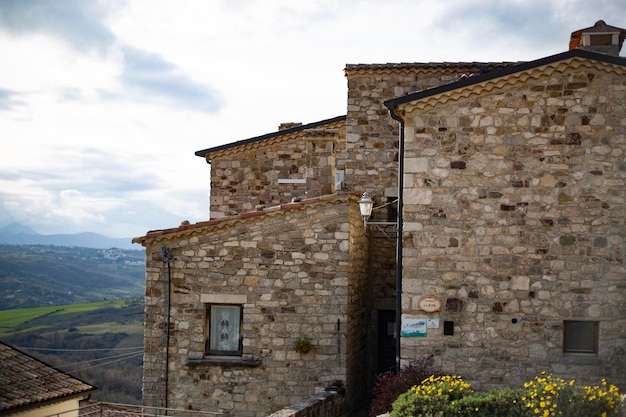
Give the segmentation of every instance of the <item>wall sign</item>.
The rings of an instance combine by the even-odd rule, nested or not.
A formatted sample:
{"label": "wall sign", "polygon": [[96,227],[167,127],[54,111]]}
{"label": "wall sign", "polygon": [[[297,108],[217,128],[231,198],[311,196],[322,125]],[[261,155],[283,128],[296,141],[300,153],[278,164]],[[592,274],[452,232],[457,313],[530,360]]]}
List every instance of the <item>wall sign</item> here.
{"label": "wall sign", "polygon": [[427,333],[427,323],[426,319],[422,318],[416,318],[403,316],[401,323],[401,337],[426,337]]}
{"label": "wall sign", "polygon": [[435,319],[427,319],[427,328],[437,329],[440,327],[439,324],[439,319],[437,318],[433,318]]}
{"label": "wall sign", "polygon": [[418,301],[418,307],[422,310],[429,313],[433,313],[441,310],[442,304],[441,300],[437,297],[433,296],[422,296]]}

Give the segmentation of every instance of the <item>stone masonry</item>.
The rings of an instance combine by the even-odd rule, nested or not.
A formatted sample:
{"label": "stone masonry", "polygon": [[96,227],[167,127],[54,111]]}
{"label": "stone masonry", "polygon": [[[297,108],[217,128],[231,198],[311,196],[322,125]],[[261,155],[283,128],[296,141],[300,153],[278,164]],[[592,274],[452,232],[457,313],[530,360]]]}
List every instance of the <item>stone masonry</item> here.
{"label": "stone masonry", "polygon": [[378,198],[377,205],[388,197],[397,197],[398,145],[398,122],[391,118],[384,102],[389,99],[452,82],[466,76],[496,69],[511,64],[507,63],[408,64],[357,64],[347,65],[345,71],[348,84],[348,97],[345,154],[339,154],[338,159],[345,160],[348,189],[360,192],[367,191],[373,196]]}
{"label": "stone masonry", "polygon": [[[367,244],[355,197],[349,196],[311,199],[212,221],[151,233],[137,240],[147,247],[147,273],[144,378],[144,405],[191,410],[214,411],[240,417],[260,417],[316,394],[331,386],[342,385],[346,390],[347,405],[353,407],[365,389],[363,363],[365,359],[366,328],[361,321],[365,313]],[[239,359],[205,356],[206,327],[205,322],[206,304],[217,303],[243,304],[243,354]],[[295,340],[300,336],[312,338],[314,350],[306,354],[294,351]],[[168,267],[163,256],[163,247],[169,248],[173,257]],[[169,332],[167,332],[168,298],[170,306]],[[168,365],[167,382],[164,370]]]}
{"label": "stone masonry", "polygon": [[308,125],[299,125],[268,135],[253,139],[225,148],[196,152],[211,164],[210,189],[210,217],[217,218],[255,210],[259,206],[269,207],[289,202],[294,198],[305,198],[334,193],[335,170],[343,168],[336,166],[335,159],[336,147],[344,143],[345,131],[345,117],[339,117]]}
{"label": "stone masonry", "polygon": [[[582,383],[598,383],[601,377],[626,388],[626,270],[624,263],[626,228],[626,68],[622,65],[573,58],[435,95],[426,94],[398,107],[404,115],[406,144],[404,264],[402,308],[404,317],[428,318],[454,322],[454,335],[444,336],[441,329],[428,329],[427,338],[402,337],[403,362],[431,356],[437,369],[473,380],[483,386],[518,385],[543,371],[565,378],[575,378]],[[598,354],[568,354],[563,352],[563,320],[590,320],[599,322]],[[443,310],[433,313],[421,312],[418,302],[425,294],[441,298]]]}
{"label": "stone masonry", "polygon": [[[346,188],[361,193],[366,191],[374,198],[377,208],[398,197],[398,151],[399,123],[391,118],[383,102],[398,96],[452,82],[470,74],[478,74],[510,65],[506,63],[408,64],[359,64],[347,65],[345,70],[348,86],[348,99],[345,147],[338,147],[337,160],[345,160]],[[377,311],[395,311],[396,283],[396,234],[395,227],[383,227],[371,226],[368,233],[371,247],[370,267],[371,293],[370,304],[371,310],[368,367],[368,385],[374,384],[374,373],[384,370],[376,361],[379,350]],[[391,206],[373,212],[372,221],[384,222],[388,220]],[[392,351],[392,360],[395,355]]]}

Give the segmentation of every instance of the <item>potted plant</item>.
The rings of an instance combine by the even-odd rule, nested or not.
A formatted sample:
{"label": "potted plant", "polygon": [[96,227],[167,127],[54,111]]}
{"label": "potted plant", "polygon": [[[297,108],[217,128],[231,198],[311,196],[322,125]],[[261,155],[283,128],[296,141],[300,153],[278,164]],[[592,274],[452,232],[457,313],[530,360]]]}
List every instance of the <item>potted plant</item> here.
{"label": "potted plant", "polygon": [[304,354],[308,353],[310,351],[314,348],[313,344],[310,338],[306,337],[298,337],[298,338],[295,342],[294,346],[294,350],[299,353]]}

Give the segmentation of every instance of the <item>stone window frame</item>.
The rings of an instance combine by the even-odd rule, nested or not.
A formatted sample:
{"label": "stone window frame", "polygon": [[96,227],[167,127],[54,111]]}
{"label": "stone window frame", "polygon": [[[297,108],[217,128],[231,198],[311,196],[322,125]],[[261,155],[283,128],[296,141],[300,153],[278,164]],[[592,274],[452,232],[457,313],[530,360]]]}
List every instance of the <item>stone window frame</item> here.
{"label": "stone window frame", "polygon": [[[200,300],[204,307],[204,330],[205,348],[203,354],[204,358],[226,357],[241,358],[243,354],[243,332],[244,306],[247,302],[247,296],[245,295],[211,293],[213,294],[202,294]],[[227,351],[219,350],[213,350],[209,349],[210,326],[210,311],[212,306],[236,306],[240,307],[239,320],[238,350]]]}
{"label": "stone window frame", "polygon": [[[599,321],[583,320],[563,320],[563,352],[567,354],[589,354],[594,355],[598,353],[599,339]],[[582,338],[587,340],[581,344],[577,343]]]}

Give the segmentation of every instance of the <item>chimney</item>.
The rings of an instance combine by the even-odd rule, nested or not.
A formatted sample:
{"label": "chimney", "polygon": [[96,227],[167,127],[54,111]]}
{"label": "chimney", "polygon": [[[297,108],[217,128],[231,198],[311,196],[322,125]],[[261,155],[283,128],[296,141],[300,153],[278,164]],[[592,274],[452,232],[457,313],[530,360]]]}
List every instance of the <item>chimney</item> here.
{"label": "chimney", "polygon": [[300,122],[284,122],[279,125],[279,129],[277,130],[281,131],[297,127],[302,126],[302,123]]}
{"label": "chimney", "polygon": [[599,20],[594,26],[576,31],[571,34],[569,49],[582,49],[587,51],[615,56],[619,56],[620,51],[626,36],[626,29],[619,28],[607,25],[603,20]]}

